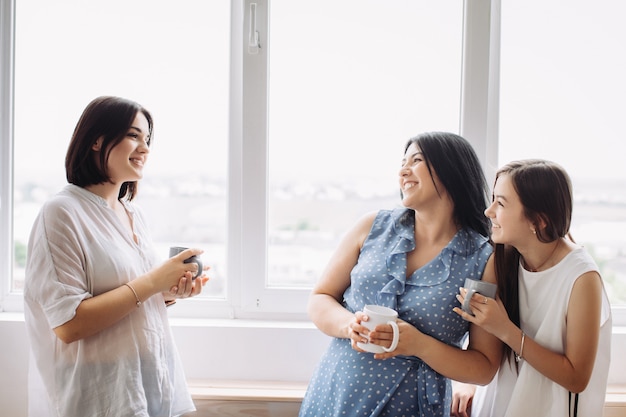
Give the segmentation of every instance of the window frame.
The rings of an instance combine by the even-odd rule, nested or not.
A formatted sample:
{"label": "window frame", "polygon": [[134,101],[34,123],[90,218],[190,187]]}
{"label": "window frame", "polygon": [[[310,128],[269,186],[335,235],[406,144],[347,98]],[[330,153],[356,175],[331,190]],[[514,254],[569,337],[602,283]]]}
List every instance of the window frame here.
{"label": "window frame", "polygon": [[12,225],[13,211],[13,105],[14,89],[13,91],[14,67],[15,0],[0,0],[0,311],[21,311],[21,295],[11,294],[12,261],[13,257],[13,229]]}
{"label": "window frame", "polygon": [[[242,177],[237,183],[242,185],[241,226],[246,234],[240,245],[241,251],[237,253],[241,267],[241,291],[241,299],[240,314],[244,316],[253,315],[272,316],[277,314],[281,316],[294,314],[299,315],[304,313],[302,306],[306,306],[309,290],[305,289],[267,288],[266,283],[267,268],[268,204],[268,99],[269,39],[269,8],[268,0],[244,0],[243,5],[243,30],[238,32],[243,35],[239,43],[242,60],[242,96],[246,98],[242,104],[242,115],[243,119],[241,135]],[[253,44],[257,38],[259,47]],[[253,5],[256,11],[255,17],[252,10]],[[252,281],[246,278],[257,276]],[[262,271],[262,276],[258,277],[259,271]],[[258,158],[264,154],[267,158]],[[258,82],[265,79],[265,83]]]}
{"label": "window frame", "polygon": [[[229,128],[228,234],[227,243],[229,283],[225,300],[188,300],[171,310],[174,317],[230,318],[280,320],[306,320],[305,308],[309,289],[266,288],[267,253],[268,131],[268,9],[270,0],[231,0],[231,34]],[[473,144],[485,169],[488,181],[492,182],[497,168],[498,142],[500,31],[500,0],[466,1],[463,12],[463,46],[460,119],[459,132]],[[15,0],[0,0],[0,312],[21,312],[23,295],[11,292],[13,248],[13,127],[15,36]],[[256,28],[258,32],[260,47],[256,54],[249,51],[250,3],[256,4]],[[613,307],[614,325],[626,326],[626,307]]]}

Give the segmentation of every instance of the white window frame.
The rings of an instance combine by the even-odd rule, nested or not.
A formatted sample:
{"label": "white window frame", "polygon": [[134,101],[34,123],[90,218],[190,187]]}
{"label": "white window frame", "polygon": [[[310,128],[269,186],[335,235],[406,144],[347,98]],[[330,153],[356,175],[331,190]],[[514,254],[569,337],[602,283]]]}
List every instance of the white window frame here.
{"label": "white window frame", "polygon": [[15,0],[0,0],[0,311],[21,311],[22,296],[10,292],[11,285],[13,250],[13,230],[12,226],[13,210],[13,104],[14,93],[13,88],[14,70],[14,30]]}
{"label": "white window frame", "polygon": [[[268,73],[270,44],[268,34],[269,19],[268,0],[244,0],[243,5],[243,32],[243,39],[239,44],[242,48],[243,73],[242,82],[243,97],[242,110],[244,122],[242,128],[242,180],[242,217],[241,226],[246,235],[241,244],[240,259],[242,283],[241,298],[241,315],[253,314],[278,314],[282,316],[298,311],[303,312],[310,291],[305,289],[267,288],[266,283],[267,260],[268,178],[267,156],[268,152]],[[246,277],[256,277],[250,281]]]}
{"label": "white window frame", "polygon": [[[306,320],[305,308],[309,291],[304,289],[266,288],[267,257],[268,146],[268,56],[270,44],[268,37],[268,9],[270,0],[231,0],[231,52],[228,213],[228,291],[225,301],[188,300],[178,305],[172,315],[180,317],[192,317],[285,320]],[[492,182],[497,167],[498,141],[500,30],[500,0],[466,0],[464,4],[463,53],[460,119],[459,132],[473,144],[485,169],[488,181]],[[15,0],[0,0],[0,311],[22,311],[22,295],[10,292],[13,252],[12,216],[13,212],[13,137]],[[255,29],[258,34],[259,49],[250,44],[250,12],[252,3],[256,5]],[[613,307],[614,325],[626,325],[626,308]]]}

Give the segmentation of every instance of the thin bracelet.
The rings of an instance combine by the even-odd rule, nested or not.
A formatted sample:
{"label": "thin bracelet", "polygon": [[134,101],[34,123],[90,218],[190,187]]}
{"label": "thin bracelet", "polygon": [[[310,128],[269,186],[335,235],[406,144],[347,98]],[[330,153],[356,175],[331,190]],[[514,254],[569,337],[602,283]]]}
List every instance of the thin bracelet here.
{"label": "thin bracelet", "polygon": [[522,330],[521,343],[519,354],[515,354],[515,358],[516,362],[520,362],[523,358],[523,353],[525,338],[525,334]]}
{"label": "thin bracelet", "polygon": [[130,284],[130,283],[123,284],[130,288],[134,295],[136,299],[136,304],[138,308],[140,307],[142,303],[139,298],[135,290]]}

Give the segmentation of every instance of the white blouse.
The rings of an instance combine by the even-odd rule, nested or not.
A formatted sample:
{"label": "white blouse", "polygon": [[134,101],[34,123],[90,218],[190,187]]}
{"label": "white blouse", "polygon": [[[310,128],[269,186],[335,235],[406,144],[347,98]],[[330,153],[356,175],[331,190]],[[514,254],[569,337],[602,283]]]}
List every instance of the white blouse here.
{"label": "white blouse", "polygon": [[44,205],[34,223],[29,241],[24,294],[26,327],[31,346],[31,368],[29,378],[29,415],[39,417],[97,416],[118,417],[164,417],[179,416],[195,409],[187,388],[182,366],[170,329],[163,297],[158,294],[143,302],[140,307],[112,326],[90,337],[68,344],[58,339],[52,330],[72,319],[78,306],[83,300],[114,289],[145,273],[157,265],[159,259],[150,240],[144,217],[131,203],[123,203],[131,216],[138,244],[102,198],[79,186],[69,185]]}
{"label": "white blouse", "polygon": [[[519,291],[521,328],[530,337],[543,346],[557,352],[564,352],[566,339],[567,311],[573,286],[578,278],[584,273],[598,270],[594,261],[584,248],[578,248],[570,253],[556,265],[544,271],[530,272],[519,266]],[[486,386],[477,388],[472,407],[472,417],[524,417],[528,416],[569,417],[569,391],[543,375],[522,359],[519,363],[519,375],[515,369],[514,361],[505,361],[491,383]],[[606,293],[603,288],[599,343],[591,378],[585,390],[579,394],[578,409],[578,417],[598,417],[602,415],[609,369],[612,325],[610,306]],[[575,398],[572,394],[572,412]]]}

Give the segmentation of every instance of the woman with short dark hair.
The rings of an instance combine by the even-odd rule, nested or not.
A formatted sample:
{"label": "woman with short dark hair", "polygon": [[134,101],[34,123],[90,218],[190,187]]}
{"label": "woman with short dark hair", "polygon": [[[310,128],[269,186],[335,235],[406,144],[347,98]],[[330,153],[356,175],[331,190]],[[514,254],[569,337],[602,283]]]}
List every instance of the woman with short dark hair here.
{"label": "woman with short dark hair", "polygon": [[197,265],[183,260],[203,252],[198,249],[189,249],[161,263],[153,247],[143,213],[132,203],[148,157],[153,133],[153,122],[150,113],[135,102],[117,97],[98,97],[86,107],[74,131],[66,157],[66,174],[69,185],[45,203],[34,223],[29,241],[24,293],[26,326],[33,355],[29,400],[29,415],[33,417],[103,416],[118,417],[179,416],[195,409],[187,388],[181,362],[169,327],[166,306],[177,299],[198,295],[209,278],[203,274],[194,281]]}

